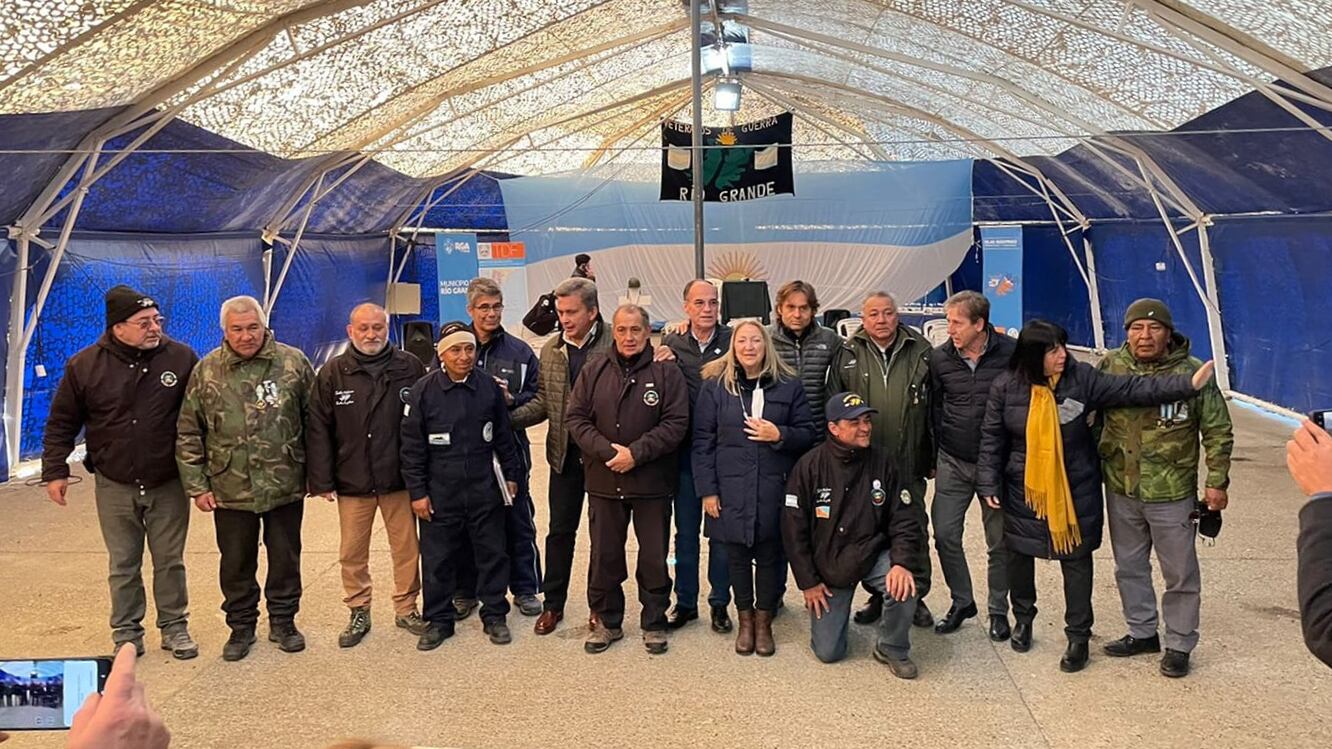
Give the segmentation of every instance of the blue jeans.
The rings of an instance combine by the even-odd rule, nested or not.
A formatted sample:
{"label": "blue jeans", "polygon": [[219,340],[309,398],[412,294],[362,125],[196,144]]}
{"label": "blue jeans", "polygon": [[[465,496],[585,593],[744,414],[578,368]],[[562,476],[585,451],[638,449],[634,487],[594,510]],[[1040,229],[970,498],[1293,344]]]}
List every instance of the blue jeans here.
{"label": "blue jeans", "polygon": [[[910,646],[909,635],[915,608],[915,598],[899,602],[886,592],[885,578],[892,566],[889,550],[884,550],[860,584],[885,598],[883,612],[878,625],[876,648],[893,659],[900,660],[909,657]],[[811,611],[811,646],[819,661],[830,663],[843,659],[847,651],[847,631],[855,585],[845,588],[829,588],[832,595],[828,603],[829,609],[817,619]]]}
{"label": "blue jeans", "polygon": [[[691,609],[698,609],[700,540],[703,515],[701,500],[695,493],[693,475],[687,451],[682,451],[678,490],[674,500],[675,532],[675,584],[676,606]],[[710,587],[708,602],[710,606],[728,606],[731,599],[727,560],[724,545],[710,540],[707,577]]]}

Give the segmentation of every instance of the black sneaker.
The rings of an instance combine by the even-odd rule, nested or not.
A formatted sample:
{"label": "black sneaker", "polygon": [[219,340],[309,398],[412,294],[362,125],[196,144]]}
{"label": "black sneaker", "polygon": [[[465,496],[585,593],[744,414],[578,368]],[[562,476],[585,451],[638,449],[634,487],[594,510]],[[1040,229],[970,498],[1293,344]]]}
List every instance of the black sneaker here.
{"label": "black sneaker", "polygon": [[699,619],[699,613],[697,608],[688,608],[677,605],[667,614],[667,624],[670,629],[679,629],[685,627],[689,622]]}
{"label": "black sneaker", "polygon": [[489,638],[492,644],[500,645],[509,644],[512,640],[511,633],[504,620],[496,620],[484,624],[483,631]]}
{"label": "black sneaker", "polygon": [[1129,657],[1141,654],[1160,652],[1160,643],[1158,635],[1140,639],[1129,634],[1119,639],[1109,642],[1102,648],[1105,654],[1112,657]]}
{"label": "black sneaker", "polygon": [[1190,671],[1190,654],[1188,653],[1167,648],[1160,662],[1160,670],[1163,675],[1170,678],[1181,678],[1187,676]]}
{"label": "black sneaker", "polygon": [[371,630],[371,614],[368,607],[358,607],[351,610],[349,623],[340,635],[338,640],[340,648],[349,648],[358,644]]}
{"label": "black sneaker", "polygon": [[452,621],[444,624],[430,623],[420,636],[416,648],[421,651],[429,651],[438,647],[447,639],[454,635],[454,625]]}
{"label": "black sneaker", "polygon": [[290,620],[282,622],[270,623],[270,632],[268,638],[270,642],[277,643],[280,650],[284,652],[291,653],[303,651],[306,646],[305,637]]}
{"label": "black sneaker", "polygon": [[231,662],[239,661],[247,656],[256,640],[254,629],[249,628],[233,629],[229,638],[223,648],[222,653],[223,660]]}

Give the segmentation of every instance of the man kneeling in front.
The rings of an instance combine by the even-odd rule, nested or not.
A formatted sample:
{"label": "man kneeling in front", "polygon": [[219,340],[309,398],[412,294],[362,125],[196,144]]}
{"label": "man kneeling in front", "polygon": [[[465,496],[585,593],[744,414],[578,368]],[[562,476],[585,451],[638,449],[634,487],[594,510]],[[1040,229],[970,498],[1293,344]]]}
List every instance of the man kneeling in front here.
{"label": "man kneeling in front", "polygon": [[848,623],[855,586],[860,582],[884,597],[885,603],[873,656],[900,678],[914,679],[919,671],[909,657],[909,633],[914,611],[915,588],[912,570],[896,560],[913,560],[923,542],[920,522],[910,511],[911,494],[900,487],[889,456],[870,444],[873,410],[855,393],[843,392],[830,397],[825,408],[830,439],[800,458],[789,480],[782,522],[783,543],[796,580],[811,616],[811,645],[818,659],[829,664],[846,656]]}

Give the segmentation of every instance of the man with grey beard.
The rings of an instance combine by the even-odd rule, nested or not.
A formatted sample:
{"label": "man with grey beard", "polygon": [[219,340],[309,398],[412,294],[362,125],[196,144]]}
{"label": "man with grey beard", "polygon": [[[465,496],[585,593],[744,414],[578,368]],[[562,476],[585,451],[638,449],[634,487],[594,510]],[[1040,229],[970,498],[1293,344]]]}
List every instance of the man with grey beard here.
{"label": "man with grey beard", "polygon": [[416,525],[404,479],[401,474],[399,453],[400,425],[409,388],[426,373],[417,357],[392,347],[388,341],[388,315],[381,306],[365,302],[352,310],[347,328],[349,347],[322,367],[316,378],[306,430],[308,480],[311,493],[337,502],[340,522],[340,561],[346,605],[352,610],[347,628],[339,636],[340,647],[356,646],[371,629],[371,580],[369,572],[369,546],[376,509],[383,517],[393,562],[395,625],[419,636],[427,626],[415,607],[421,586]]}

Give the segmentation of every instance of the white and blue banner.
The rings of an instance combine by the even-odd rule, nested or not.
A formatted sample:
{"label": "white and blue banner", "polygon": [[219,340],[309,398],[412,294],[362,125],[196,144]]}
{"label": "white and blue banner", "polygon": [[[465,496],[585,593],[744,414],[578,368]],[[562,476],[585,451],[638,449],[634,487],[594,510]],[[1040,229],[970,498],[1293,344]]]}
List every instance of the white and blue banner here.
{"label": "white and blue banner", "polygon": [[1023,286],[1023,230],[1020,225],[979,226],[982,255],[984,292],[991,304],[990,320],[999,332],[1019,331],[1024,323]]}
{"label": "white and blue banner", "polygon": [[[767,280],[771,292],[786,281],[800,279],[816,286],[822,307],[858,310],[866,292],[885,289],[904,302],[926,295],[960,265],[972,242],[971,161],[872,164],[864,171],[818,171],[817,165],[796,165],[797,192],[740,203],[709,203],[706,208],[706,275],[710,278]],[[682,286],[694,275],[692,205],[661,201],[657,182],[607,179],[599,172],[507,179],[500,182],[512,240],[526,243],[529,303],[570,275],[576,253],[590,253],[604,308],[610,309],[634,276],[654,301],[647,307],[654,319],[680,319]]]}
{"label": "white and blue banner", "polygon": [[479,267],[476,235],[472,233],[440,233],[435,236],[438,287],[439,323],[457,320],[467,320],[466,305],[466,290],[471,280],[477,277]]}

